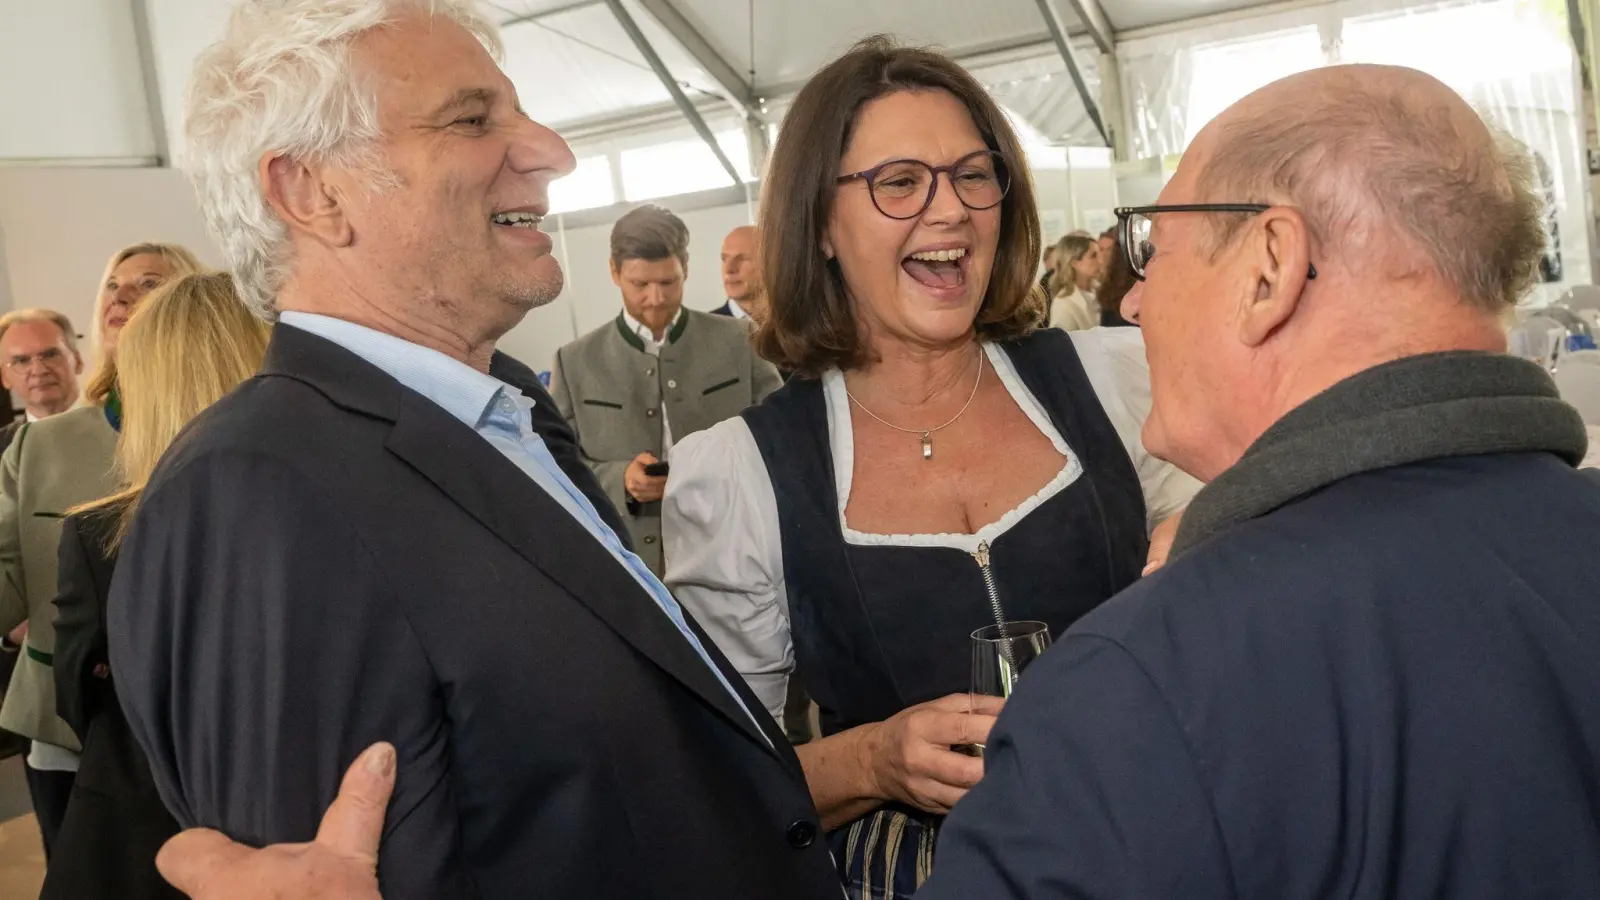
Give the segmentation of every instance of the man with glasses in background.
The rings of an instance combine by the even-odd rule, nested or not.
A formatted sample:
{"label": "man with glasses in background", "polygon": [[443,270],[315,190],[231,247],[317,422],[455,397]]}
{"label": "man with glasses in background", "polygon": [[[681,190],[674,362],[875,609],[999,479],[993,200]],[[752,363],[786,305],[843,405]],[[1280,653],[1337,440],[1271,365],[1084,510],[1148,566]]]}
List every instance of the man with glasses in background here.
{"label": "man with glasses in background", "polygon": [[0,382],[21,399],[25,410],[25,417],[0,429],[0,453],[8,447],[23,424],[63,412],[72,407],[80,397],[78,379],[85,367],[76,346],[76,337],[70,319],[57,311],[41,309],[23,309],[0,316]]}
{"label": "man with glasses in background", "polygon": [[[21,399],[26,415],[0,429],[0,454],[8,448],[21,428],[28,423],[66,411],[76,403],[80,393],[78,379],[85,366],[76,346],[76,335],[70,320],[62,313],[45,309],[22,309],[0,316],[0,384]],[[10,633],[0,637],[0,697],[7,687],[28,626],[25,622]],[[0,759],[26,750],[28,741],[8,732],[0,732]]]}

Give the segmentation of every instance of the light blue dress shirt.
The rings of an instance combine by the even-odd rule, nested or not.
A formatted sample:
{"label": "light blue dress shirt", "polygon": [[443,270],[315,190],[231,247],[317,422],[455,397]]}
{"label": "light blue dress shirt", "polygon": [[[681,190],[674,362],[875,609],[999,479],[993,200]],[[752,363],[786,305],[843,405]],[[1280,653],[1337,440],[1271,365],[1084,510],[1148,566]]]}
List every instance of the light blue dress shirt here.
{"label": "light blue dress shirt", "polygon": [[637,555],[627,549],[580,490],[560,468],[541,437],[531,427],[531,411],[535,403],[513,387],[444,354],[373,329],[326,316],[291,311],[280,314],[280,322],[334,342],[390,375],[402,384],[425,397],[468,426],[514,464],[604,546],[654,600],[766,738],[763,729],[689,627],[684,612],[670,592]]}

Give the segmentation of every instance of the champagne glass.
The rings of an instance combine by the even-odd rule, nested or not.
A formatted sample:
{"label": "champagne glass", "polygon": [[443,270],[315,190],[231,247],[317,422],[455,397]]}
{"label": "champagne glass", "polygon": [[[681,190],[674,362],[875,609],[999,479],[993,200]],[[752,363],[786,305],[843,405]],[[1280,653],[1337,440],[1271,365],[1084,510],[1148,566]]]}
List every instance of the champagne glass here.
{"label": "champagne glass", "polygon": [[[977,698],[985,696],[1007,698],[1012,694],[1022,671],[1049,648],[1051,640],[1048,624],[1038,621],[1000,622],[972,632],[971,692],[974,709],[978,704]],[[974,756],[983,757],[983,744],[973,744]]]}

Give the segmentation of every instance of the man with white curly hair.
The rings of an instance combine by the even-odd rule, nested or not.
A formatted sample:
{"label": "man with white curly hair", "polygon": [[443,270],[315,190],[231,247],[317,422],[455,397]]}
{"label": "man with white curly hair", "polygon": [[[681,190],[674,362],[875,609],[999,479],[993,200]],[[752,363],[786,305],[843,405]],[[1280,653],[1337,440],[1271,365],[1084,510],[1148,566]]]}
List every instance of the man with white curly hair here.
{"label": "man with white curly hair", "polygon": [[250,844],[310,840],[351,759],[380,738],[395,748],[373,761],[395,784],[375,872],[392,898],[749,897],[808,900],[839,893],[797,758],[743,681],[637,556],[549,397],[525,368],[494,351],[496,340],[561,289],[562,273],[540,228],[550,182],[575,166],[566,143],[522,112],[513,86],[491,58],[499,39],[469,0],[246,0],[196,66],[187,115],[189,163],[208,220],[252,309],[277,323],[262,374],[195,420],[152,477],[126,542],[108,614],[111,657],[121,699],[166,805],[183,825],[210,827]]}

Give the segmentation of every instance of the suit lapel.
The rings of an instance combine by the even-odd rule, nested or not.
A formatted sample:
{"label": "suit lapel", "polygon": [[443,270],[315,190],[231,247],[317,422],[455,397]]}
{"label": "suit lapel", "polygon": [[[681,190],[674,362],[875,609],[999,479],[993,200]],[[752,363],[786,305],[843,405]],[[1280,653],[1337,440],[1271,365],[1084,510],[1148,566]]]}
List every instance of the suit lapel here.
{"label": "suit lapel", "polygon": [[[577,599],[641,654],[693,692],[749,738],[764,747],[769,744],[696,651],[626,569],[559,504],[511,462],[459,422],[421,396],[406,391],[386,445],[531,564]],[[701,638],[714,658],[721,660],[714,647]]]}

